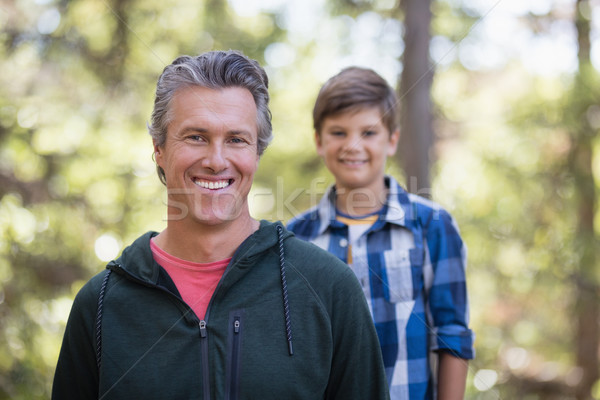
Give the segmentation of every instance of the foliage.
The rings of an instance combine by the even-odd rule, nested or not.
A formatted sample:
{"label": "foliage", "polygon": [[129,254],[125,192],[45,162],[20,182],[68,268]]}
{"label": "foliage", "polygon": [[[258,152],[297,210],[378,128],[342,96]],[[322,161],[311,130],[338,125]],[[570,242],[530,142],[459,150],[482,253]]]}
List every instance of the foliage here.
{"label": "foliage", "polygon": [[[459,79],[447,88],[441,82],[435,91],[436,99],[444,99],[452,88],[454,94],[452,103],[439,100],[447,120],[440,122],[442,132],[460,132],[460,141],[450,135],[437,143],[444,154],[444,165],[438,165],[437,195],[446,201],[459,221],[470,250],[469,259],[470,297],[475,300],[472,318],[477,334],[477,358],[471,365],[472,385],[487,388],[486,382],[478,381],[478,371],[492,370],[497,374],[490,379],[496,386],[475,398],[523,398],[530,392],[529,398],[573,398],[574,389],[581,376],[581,370],[576,366],[574,353],[578,339],[576,304],[582,247],[577,240],[577,183],[567,167],[574,142],[572,134],[577,128],[582,114],[573,119],[578,102],[587,95],[573,85],[574,77],[564,76],[549,78],[533,76],[518,65],[514,65],[501,73],[471,73],[471,82]],[[594,74],[586,80],[587,94],[597,93],[598,77]],[[445,81],[446,75],[456,76],[460,71],[451,69],[440,72],[439,81]],[[495,85],[480,84],[492,79],[496,81]],[[599,280],[597,276],[586,283],[593,285]],[[586,111],[593,118],[595,106]],[[600,143],[596,139],[593,146],[597,149]]]}
{"label": "foliage", "polygon": [[[163,67],[179,54],[192,54],[211,49],[237,48],[265,64],[269,73],[275,138],[262,159],[250,199],[255,217],[285,220],[316,202],[331,179],[313,150],[311,107],[321,82],[351,62],[375,68],[395,86],[400,69],[402,19],[396,2],[388,0],[329,2],[326,8],[306,9],[312,2],[276,3],[249,11],[243,7],[252,2],[207,0],[200,2],[121,0],[16,0],[0,2],[0,169],[0,398],[23,399],[48,398],[62,334],[72,299],[83,283],[143,231],[164,228],[165,193],[154,172],[151,141],[144,128],[152,107],[154,84]],[[599,143],[598,73],[592,68],[581,76],[577,88],[574,71],[545,77],[531,72],[515,57],[505,54],[500,68],[474,68],[464,55],[477,43],[478,27],[486,14],[474,8],[477,2],[435,1],[432,54],[437,66],[432,95],[437,111],[433,198],[448,208],[458,221],[469,249],[469,285],[472,304],[472,324],[477,336],[477,358],[470,365],[468,399],[525,398],[515,391],[515,377],[572,385],[580,374],[574,363],[576,278],[581,244],[576,241],[578,182],[567,167],[575,130],[583,117],[593,129],[591,142],[597,195],[600,172]],[[519,22],[540,37],[563,15],[552,10],[543,15],[526,14]],[[595,211],[595,235],[599,235],[600,215]],[[402,178],[398,166],[391,162],[389,171]],[[597,259],[594,280],[599,281]],[[298,17],[302,10],[311,18]]]}
{"label": "foliage", "polygon": [[230,12],[226,3],[215,1],[206,4],[128,0],[111,2],[83,0],[59,3],[24,1],[3,3],[2,10],[0,100],[0,333],[0,398],[23,399],[48,398],[62,333],[74,294],[89,277],[102,269],[105,261],[113,257],[121,247],[147,229],[161,230],[164,225],[164,192],[154,172],[151,141],[144,128],[151,111],[155,81],[162,68],[179,54],[193,54],[214,48],[239,48],[262,62],[265,46],[277,39],[281,32],[271,15],[262,15],[259,24],[238,17]]}

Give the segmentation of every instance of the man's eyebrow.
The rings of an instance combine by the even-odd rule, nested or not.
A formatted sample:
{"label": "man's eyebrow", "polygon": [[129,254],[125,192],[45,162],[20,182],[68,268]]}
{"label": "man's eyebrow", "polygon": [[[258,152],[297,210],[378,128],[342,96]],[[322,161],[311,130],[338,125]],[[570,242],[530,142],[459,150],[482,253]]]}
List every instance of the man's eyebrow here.
{"label": "man's eyebrow", "polygon": [[205,128],[197,127],[185,127],[184,129],[180,131],[183,134],[192,132],[201,133],[206,133],[209,131]]}
{"label": "man's eyebrow", "polygon": [[249,131],[245,130],[241,129],[243,130],[229,130],[227,133],[227,134],[232,135],[239,135],[251,137],[252,135]]}
{"label": "man's eyebrow", "polygon": [[[180,131],[180,134],[197,133],[208,133],[209,131],[210,130],[202,127],[189,126],[184,128]],[[252,138],[252,135],[250,131],[243,129],[231,129],[226,132],[227,135],[238,135]]]}

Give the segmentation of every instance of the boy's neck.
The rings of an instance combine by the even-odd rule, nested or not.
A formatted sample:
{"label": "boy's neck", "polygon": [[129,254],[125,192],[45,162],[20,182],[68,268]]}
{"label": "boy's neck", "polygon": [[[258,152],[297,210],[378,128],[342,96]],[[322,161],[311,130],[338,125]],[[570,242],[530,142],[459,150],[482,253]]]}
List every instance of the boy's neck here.
{"label": "boy's neck", "polygon": [[387,197],[387,189],[384,183],[382,182],[381,190],[375,191],[366,188],[350,189],[350,190],[341,188],[336,190],[336,208],[341,212],[349,216],[362,216],[372,214],[378,212],[385,204]]}

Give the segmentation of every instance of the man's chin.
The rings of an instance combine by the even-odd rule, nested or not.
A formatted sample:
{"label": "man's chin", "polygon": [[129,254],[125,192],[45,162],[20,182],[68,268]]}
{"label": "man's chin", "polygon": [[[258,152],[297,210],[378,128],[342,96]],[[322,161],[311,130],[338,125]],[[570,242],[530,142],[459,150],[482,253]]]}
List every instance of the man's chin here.
{"label": "man's chin", "polygon": [[207,212],[196,213],[194,216],[196,221],[201,224],[212,226],[231,223],[239,218],[242,214],[242,209],[226,209],[224,210],[211,210]]}

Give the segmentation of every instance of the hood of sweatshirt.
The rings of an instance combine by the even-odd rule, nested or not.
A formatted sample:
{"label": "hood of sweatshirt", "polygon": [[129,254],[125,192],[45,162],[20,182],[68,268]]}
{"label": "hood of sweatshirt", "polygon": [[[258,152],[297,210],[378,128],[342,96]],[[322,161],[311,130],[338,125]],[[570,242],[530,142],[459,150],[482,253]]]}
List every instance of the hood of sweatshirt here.
{"label": "hood of sweatshirt", "polygon": [[[150,285],[158,285],[160,268],[158,264],[154,261],[150,247],[150,239],[158,234],[158,232],[150,231],[136,239],[131,245],[124,249],[120,257],[108,265],[117,265],[135,277],[143,283]],[[248,237],[237,249],[227,269],[231,269],[234,265],[242,269],[251,266],[256,259],[264,252],[269,250],[278,251],[279,242],[278,227],[282,228],[282,241],[294,235],[283,227],[281,222],[272,223],[262,219],[258,230]]]}
{"label": "hood of sweatshirt", "polygon": [[[292,335],[286,276],[284,240],[294,235],[285,229],[280,221],[273,223],[262,220],[258,230],[243,241],[234,254],[217,288],[223,292],[227,292],[227,287],[233,284],[243,277],[252,267],[264,252],[273,251],[278,255],[281,280],[282,308],[285,320],[285,334],[288,344],[288,353],[293,356]],[[150,247],[150,240],[159,233],[151,231],[143,235],[126,248],[118,259],[110,262],[106,267],[110,270],[117,270],[121,269],[141,284],[151,286],[158,286],[173,285],[171,280],[164,278],[165,273],[154,259]],[[99,304],[102,303],[106,278],[100,295]],[[102,312],[100,307],[97,320],[100,321]]]}

